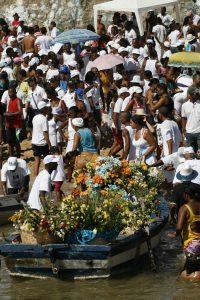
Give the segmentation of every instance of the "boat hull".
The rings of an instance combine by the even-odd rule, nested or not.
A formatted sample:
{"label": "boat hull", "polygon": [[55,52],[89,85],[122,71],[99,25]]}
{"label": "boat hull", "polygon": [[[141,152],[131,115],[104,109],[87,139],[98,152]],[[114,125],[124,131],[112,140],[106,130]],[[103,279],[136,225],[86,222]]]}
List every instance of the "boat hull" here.
{"label": "boat hull", "polygon": [[[20,245],[7,244],[0,246],[0,254],[5,257],[7,267],[11,276],[30,277],[36,278],[55,277],[75,279],[84,279],[107,278],[116,274],[127,267],[140,264],[141,258],[148,253],[147,238],[146,234],[141,230],[134,234],[124,237],[120,237],[113,243],[106,245],[70,245],[66,244],[58,245],[30,245],[18,244]],[[160,236],[168,218],[165,217],[152,224],[150,228],[151,244],[152,248],[158,247]]]}
{"label": "boat hull", "polygon": [[9,218],[17,211],[23,208],[23,206],[19,201],[19,196],[17,195],[9,195],[1,197],[0,198],[0,225],[5,225],[9,223]]}

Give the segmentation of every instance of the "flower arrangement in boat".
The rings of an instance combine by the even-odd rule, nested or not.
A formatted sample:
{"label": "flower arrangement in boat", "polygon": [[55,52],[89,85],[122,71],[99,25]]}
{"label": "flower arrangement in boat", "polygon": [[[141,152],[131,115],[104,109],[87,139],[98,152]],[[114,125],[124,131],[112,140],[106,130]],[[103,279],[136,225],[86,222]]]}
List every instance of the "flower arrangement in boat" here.
{"label": "flower arrangement in boat", "polygon": [[15,214],[11,219],[15,226],[22,231],[27,231],[38,232],[42,234],[46,233],[60,238],[63,240],[74,235],[77,231],[90,231],[98,233],[106,233],[114,231],[118,233],[130,227],[132,232],[139,229],[144,225],[149,224],[152,220],[152,214],[156,212],[156,207],[155,200],[158,193],[158,186],[162,183],[163,178],[159,170],[149,170],[145,164],[137,164],[125,161],[121,161],[115,158],[109,157],[99,157],[95,163],[90,163],[82,170],[74,172],[76,186],[72,192],[63,201],[60,207],[55,206],[51,201],[44,207],[42,211],[33,210],[25,206],[25,209]]}
{"label": "flower arrangement in boat", "polygon": [[26,232],[33,232],[39,234],[47,234],[64,239],[65,233],[64,229],[62,227],[62,213],[61,209],[56,206],[51,201],[44,206],[42,211],[35,210],[30,208],[26,205],[24,205],[24,209],[19,211],[14,214],[10,219],[13,223],[15,228],[18,230]]}

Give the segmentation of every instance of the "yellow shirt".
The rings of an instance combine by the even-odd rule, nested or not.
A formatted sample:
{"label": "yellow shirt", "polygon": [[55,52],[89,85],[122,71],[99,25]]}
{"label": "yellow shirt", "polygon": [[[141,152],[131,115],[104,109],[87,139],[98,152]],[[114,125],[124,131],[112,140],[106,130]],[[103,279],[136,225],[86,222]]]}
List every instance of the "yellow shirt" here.
{"label": "yellow shirt", "polygon": [[199,233],[192,231],[191,226],[193,224],[196,222],[200,222],[200,213],[199,215],[195,215],[192,210],[189,206],[190,205],[186,205],[184,206],[188,209],[190,216],[183,230],[182,236],[183,238],[183,242],[184,248],[187,248],[190,243],[195,239],[200,239],[200,233]]}

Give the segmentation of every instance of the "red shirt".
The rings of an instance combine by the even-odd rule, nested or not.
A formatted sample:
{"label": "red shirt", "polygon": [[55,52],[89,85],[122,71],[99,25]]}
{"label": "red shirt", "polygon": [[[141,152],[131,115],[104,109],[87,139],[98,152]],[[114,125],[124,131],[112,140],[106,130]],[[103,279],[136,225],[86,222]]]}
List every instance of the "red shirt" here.
{"label": "red shirt", "polygon": [[20,22],[19,20],[13,20],[11,24],[13,27],[18,27]]}
{"label": "red shirt", "polygon": [[[16,115],[12,116],[6,116],[6,128],[22,128],[22,116],[20,115]],[[20,111],[19,107],[20,101],[20,99],[16,98],[14,99],[10,99],[8,104],[7,107],[7,112],[10,113],[15,113]]]}

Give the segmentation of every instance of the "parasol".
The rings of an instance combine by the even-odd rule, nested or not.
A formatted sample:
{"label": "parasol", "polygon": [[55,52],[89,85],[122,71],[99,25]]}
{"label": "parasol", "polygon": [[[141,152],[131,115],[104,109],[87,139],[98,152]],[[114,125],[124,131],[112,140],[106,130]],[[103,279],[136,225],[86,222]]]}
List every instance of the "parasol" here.
{"label": "parasol", "polygon": [[99,35],[94,32],[91,31],[86,29],[70,29],[72,30],[68,30],[62,33],[55,38],[54,43],[63,43],[61,44],[69,43],[76,44],[81,42],[85,42],[91,40],[97,40],[101,37]]}
{"label": "parasol", "polygon": [[115,54],[105,54],[100,56],[91,63],[90,68],[96,67],[99,71],[104,70],[112,69],[114,67],[121,64],[124,64],[124,59],[122,57],[114,55]]}
{"label": "parasol", "polygon": [[169,59],[169,64],[167,65],[174,67],[178,67],[195,68],[200,68],[200,53],[192,52],[177,52],[179,53],[172,54]]}

